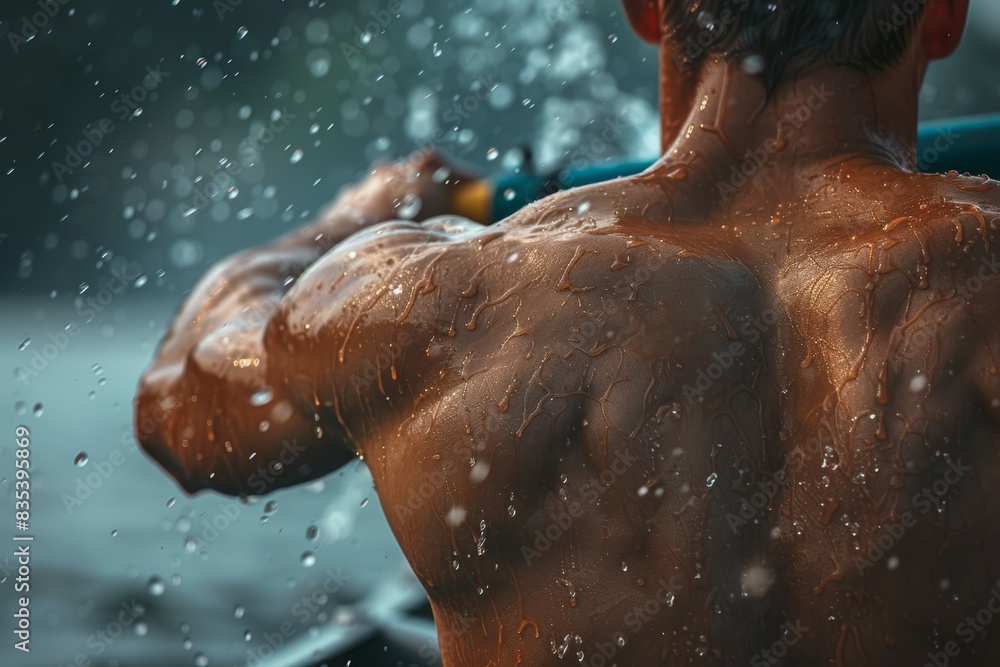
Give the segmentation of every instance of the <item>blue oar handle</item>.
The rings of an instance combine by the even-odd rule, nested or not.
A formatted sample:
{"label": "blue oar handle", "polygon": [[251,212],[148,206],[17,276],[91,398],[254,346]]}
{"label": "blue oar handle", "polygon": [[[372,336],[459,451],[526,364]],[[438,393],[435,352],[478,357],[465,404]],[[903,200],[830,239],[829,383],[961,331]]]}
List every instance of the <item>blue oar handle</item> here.
{"label": "blue oar handle", "polygon": [[[921,124],[918,139],[918,162],[921,171],[936,172],[956,171],[1000,176],[1000,115],[958,118]],[[557,191],[638,174],[651,166],[654,162],[633,160],[564,170],[550,177],[529,173],[517,173],[501,174],[490,179],[492,196],[492,221],[502,220],[529,204]]]}

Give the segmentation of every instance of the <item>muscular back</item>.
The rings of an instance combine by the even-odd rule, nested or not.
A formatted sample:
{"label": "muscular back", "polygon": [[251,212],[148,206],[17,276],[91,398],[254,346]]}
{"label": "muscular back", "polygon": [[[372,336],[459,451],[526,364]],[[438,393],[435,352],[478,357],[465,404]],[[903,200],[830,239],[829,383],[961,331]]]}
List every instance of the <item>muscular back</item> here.
{"label": "muscular back", "polygon": [[[950,664],[985,664],[1000,650],[975,630],[970,641],[961,620],[987,605],[996,579],[997,515],[990,484],[998,475],[993,449],[1000,394],[993,355],[999,352],[991,235],[995,235],[994,182],[871,171],[830,178],[793,207],[766,201],[722,215],[685,209],[683,182],[666,191],[649,175],[558,195],[490,229],[446,219],[381,225],[337,245],[297,280],[262,333],[270,374],[316,427],[317,448],[353,448],[370,467],[390,524],[433,604],[446,665],[649,664],[883,664],[883,659],[921,661],[953,640],[959,652]],[[886,194],[871,205],[873,187]]]}

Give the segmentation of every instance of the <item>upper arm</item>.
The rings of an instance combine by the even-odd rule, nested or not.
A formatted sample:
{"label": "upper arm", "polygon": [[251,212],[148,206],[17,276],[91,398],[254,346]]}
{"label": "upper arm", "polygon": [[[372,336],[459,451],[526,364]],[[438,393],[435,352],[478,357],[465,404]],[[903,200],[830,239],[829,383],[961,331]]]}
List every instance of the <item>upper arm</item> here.
{"label": "upper arm", "polygon": [[332,424],[353,450],[367,431],[378,426],[385,409],[404,409],[401,402],[392,403],[387,398],[400,396],[430,341],[438,313],[454,304],[452,287],[460,278],[462,258],[486,227],[466,220],[448,217],[420,223],[387,221],[349,237],[303,273],[281,303],[268,325],[264,338],[270,361],[281,376],[278,380],[300,404],[312,404],[322,423]]}

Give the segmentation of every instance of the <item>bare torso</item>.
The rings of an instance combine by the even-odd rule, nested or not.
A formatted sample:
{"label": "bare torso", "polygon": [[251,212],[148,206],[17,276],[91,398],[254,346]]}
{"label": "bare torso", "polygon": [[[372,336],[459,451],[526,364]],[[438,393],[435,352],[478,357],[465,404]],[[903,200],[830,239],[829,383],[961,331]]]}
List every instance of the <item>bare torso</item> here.
{"label": "bare torso", "polygon": [[[895,174],[882,170],[887,196],[875,207],[852,206],[847,181],[833,179],[796,209],[753,210],[709,223],[678,220],[648,177],[580,190],[548,200],[500,226],[454,234],[453,222],[435,221],[442,237],[427,244],[426,231],[409,224],[391,225],[357,246],[364,283],[335,298],[350,276],[337,277],[346,245],[305,274],[282,308],[283,332],[305,401],[315,390],[323,423],[350,435],[372,472],[391,526],[432,599],[446,665],[651,664],[889,664],[918,664],[953,640],[961,652],[950,664],[994,664],[1000,648],[958,625],[987,605],[1000,572],[995,493],[998,382],[993,356],[999,352],[995,312],[977,306],[995,274],[991,244],[997,225],[984,180]],[[343,383],[323,382],[326,367],[350,368]]]}
{"label": "bare torso", "polygon": [[349,442],[365,459],[394,533],[432,601],[446,667],[494,665],[877,664],[923,664],[954,642],[947,664],[996,664],[1000,644],[961,623],[989,605],[1000,575],[996,445],[1000,407],[996,296],[997,184],[980,179],[906,175],[874,167],[832,176],[793,207],[765,202],[707,221],[685,211],[684,182],[649,174],[554,196],[489,229],[447,220],[383,225],[336,246],[297,280],[266,328],[270,364],[302,410],[313,412],[320,443]]}

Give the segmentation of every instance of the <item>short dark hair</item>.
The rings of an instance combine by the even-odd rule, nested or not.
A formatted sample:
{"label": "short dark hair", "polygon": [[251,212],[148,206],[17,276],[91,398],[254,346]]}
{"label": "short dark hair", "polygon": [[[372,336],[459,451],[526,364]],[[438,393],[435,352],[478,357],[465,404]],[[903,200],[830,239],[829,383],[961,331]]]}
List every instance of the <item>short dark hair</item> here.
{"label": "short dark hair", "polygon": [[711,53],[731,59],[758,56],[757,64],[769,94],[775,89],[791,63],[796,60],[805,66],[821,61],[833,64],[854,66],[867,71],[878,71],[896,64],[903,56],[929,0],[667,0],[663,20],[666,33],[677,49],[676,63],[681,67],[695,65]]}

